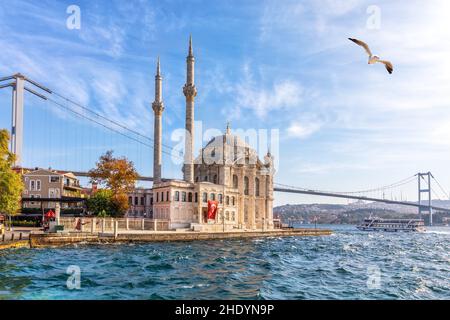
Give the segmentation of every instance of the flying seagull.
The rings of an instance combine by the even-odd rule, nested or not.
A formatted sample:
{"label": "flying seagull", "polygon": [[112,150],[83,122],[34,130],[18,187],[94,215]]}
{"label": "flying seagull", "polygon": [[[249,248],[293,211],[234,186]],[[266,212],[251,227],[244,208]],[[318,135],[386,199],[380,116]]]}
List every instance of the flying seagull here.
{"label": "flying seagull", "polygon": [[391,62],[385,60],[381,60],[379,56],[375,55],[373,55],[368,45],[364,42],[360,40],[352,38],[347,38],[350,40],[360,46],[364,48],[366,52],[369,56],[368,64],[374,64],[378,62],[384,64],[389,74],[392,74],[393,70],[393,66]]}

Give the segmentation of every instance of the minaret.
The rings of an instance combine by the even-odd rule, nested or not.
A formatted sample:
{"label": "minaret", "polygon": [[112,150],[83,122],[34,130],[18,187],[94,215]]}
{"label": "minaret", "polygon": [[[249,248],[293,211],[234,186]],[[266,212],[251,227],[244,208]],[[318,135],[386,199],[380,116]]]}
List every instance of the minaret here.
{"label": "minaret", "polygon": [[194,138],[194,102],[197,91],[194,82],[194,64],[195,60],[193,54],[192,42],[192,38],[190,35],[189,44],[189,48],[188,55],[186,60],[187,66],[187,72],[186,83],[183,88],[183,92],[186,98],[186,122],[185,127],[186,131],[185,146],[185,150],[183,171],[184,179],[185,181],[193,183],[194,181],[194,165],[193,160]]}
{"label": "minaret", "polygon": [[155,78],[155,99],[152,104],[152,108],[154,112],[154,151],[153,168],[153,172],[154,184],[161,182],[161,175],[162,153],[162,114],[164,110],[164,105],[162,101],[162,78],[160,70],[160,60],[158,56],[156,75]]}

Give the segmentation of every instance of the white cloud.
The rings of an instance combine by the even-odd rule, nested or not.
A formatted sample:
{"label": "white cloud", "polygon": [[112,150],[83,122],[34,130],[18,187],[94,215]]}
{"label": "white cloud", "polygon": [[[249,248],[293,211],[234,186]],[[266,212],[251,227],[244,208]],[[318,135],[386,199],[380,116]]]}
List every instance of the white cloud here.
{"label": "white cloud", "polygon": [[243,83],[238,85],[236,89],[236,103],[239,107],[252,109],[258,117],[262,118],[266,117],[269,112],[280,109],[286,108],[299,107],[302,100],[303,87],[298,83],[290,80],[286,80],[275,84],[270,88],[268,89],[255,86],[250,83]]}
{"label": "white cloud", "polygon": [[288,136],[303,139],[308,137],[316,132],[321,128],[322,124],[319,122],[306,122],[302,123],[296,121],[291,123],[289,127],[287,128],[287,132]]}
{"label": "white cloud", "polygon": [[267,80],[265,76],[261,76],[259,80],[255,80],[254,74],[249,63],[245,63],[242,69],[242,80],[235,85],[228,84],[227,89],[228,92],[235,92],[233,109],[237,114],[241,113],[240,109],[250,109],[258,118],[263,119],[271,112],[282,109],[299,108],[303,100],[304,90],[303,86],[299,82],[289,79],[278,79],[274,77],[269,77],[270,82],[267,84]]}

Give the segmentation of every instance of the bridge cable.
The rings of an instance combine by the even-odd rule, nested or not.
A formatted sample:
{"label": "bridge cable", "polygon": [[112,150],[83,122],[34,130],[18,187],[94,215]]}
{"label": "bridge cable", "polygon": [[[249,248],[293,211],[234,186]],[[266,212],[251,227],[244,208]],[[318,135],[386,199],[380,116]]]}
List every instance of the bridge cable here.
{"label": "bridge cable", "polygon": [[[71,112],[82,118],[95,123],[109,130],[119,134],[138,143],[153,149],[153,145],[149,144],[131,136],[124,133],[119,130],[115,129],[87,116],[68,107],[51,98],[47,98],[48,101],[51,102],[60,108]],[[176,155],[162,149],[161,150],[162,152],[168,155],[182,159],[182,158]]]}
{"label": "bridge cable", "polygon": [[[99,113],[94,111],[87,107],[82,105],[81,104],[54,91],[51,93],[70,103],[84,110],[93,114],[98,117],[103,119],[121,128],[141,137],[148,140],[152,142],[155,140],[151,138],[142,134],[135,130],[131,129],[120,123],[114,120],[108,118],[104,116]],[[174,148],[163,143],[162,142],[162,146],[163,146],[170,149],[171,151]]]}
{"label": "bridge cable", "polygon": [[277,183],[275,184],[284,187],[306,191],[316,191],[328,193],[343,194],[349,195],[352,194],[357,194],[373,192],[378,191],[383,191],[387,189],[392,189],[409,183],[415,179],[415,175],[404,179],[403,179],[397,182],[381,187],[371,189],[356,191],[348,191],[343,192],[341,191],[330,191],[316,190],[299,187]]}

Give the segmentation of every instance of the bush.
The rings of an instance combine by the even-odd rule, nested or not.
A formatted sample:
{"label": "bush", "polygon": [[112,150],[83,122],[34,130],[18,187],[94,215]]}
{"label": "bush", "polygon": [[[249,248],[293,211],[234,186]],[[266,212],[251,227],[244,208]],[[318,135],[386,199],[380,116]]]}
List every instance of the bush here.
{"label": "bush", "polygon": [[38,227],[40,225],[39,221],[20,220],[12,220],[12,226],[14,226],[19,227],[17,226],[26,227]]}

